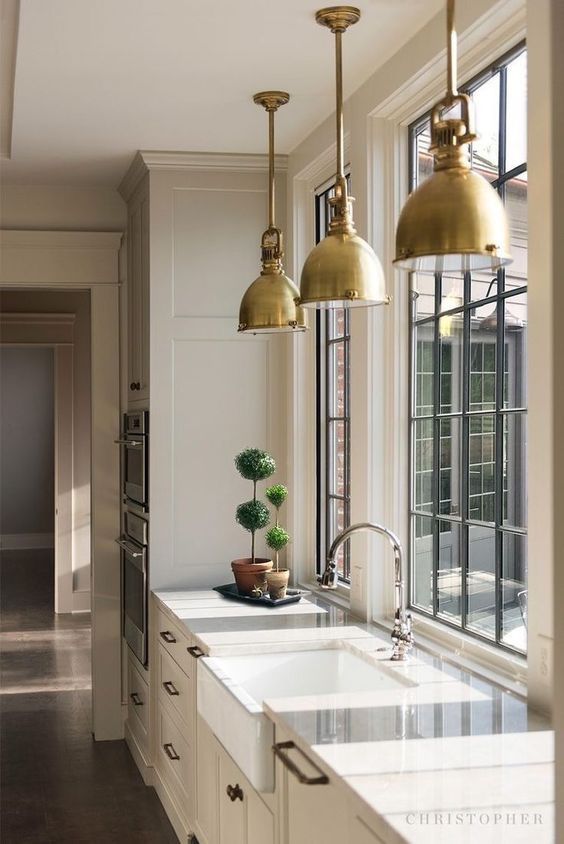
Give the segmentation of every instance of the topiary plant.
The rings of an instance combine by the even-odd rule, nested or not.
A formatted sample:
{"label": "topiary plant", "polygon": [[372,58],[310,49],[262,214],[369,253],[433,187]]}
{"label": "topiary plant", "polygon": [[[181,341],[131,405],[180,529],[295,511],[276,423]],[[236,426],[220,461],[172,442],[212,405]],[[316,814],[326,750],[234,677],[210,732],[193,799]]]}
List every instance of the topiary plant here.
{"label": "topiary plant", "polygon": [[276,571],[279,572],[279,551],[283,549],[286,546],[290,539],[289,535],[283,528],[278,525],[276,525],[269,529],[266,535],[266,540],[267,546],[275,551],[275,559]]}
{"label": "topiary plant", "polygon": [[272,475],[276,469],[275,460],[266,452],[256,448],[250,448],[243,451],[235,457],[235,465],[242,477],[253,482],[253,499],[238,506],[236,512],[236,520],[243,528],[251,533],[251,555],[252,563],[255,563],[255,533],[268,525],[270,518],[269,510],[264,503],[257,500],[256,494],[257,482],[266,479]]}
{"label": "topiary plant", "polygon": [[266,540],[268,547],[275,551],[276,572],[279,572],[279,551],[283,549],[290,540],[290,536],[284,529],[279,526],[279,510],[288,497],[288,489],[283,484],[276,484],[266,489],[266,496],[270,503],[275,507],[276,513],[276,524],[266,533]]}

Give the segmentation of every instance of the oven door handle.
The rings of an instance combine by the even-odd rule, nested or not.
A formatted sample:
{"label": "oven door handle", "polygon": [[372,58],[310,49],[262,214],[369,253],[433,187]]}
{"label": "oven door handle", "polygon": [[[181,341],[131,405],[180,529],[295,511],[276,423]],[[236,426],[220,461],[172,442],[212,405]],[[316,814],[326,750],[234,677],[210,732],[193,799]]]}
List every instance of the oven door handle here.
{"label": "oven door handle", "polygon": [[137,551],[133,550],[130,544],[125,541],[121,539],[115,539],[116,543],[132,557],[134,558],[143,557],[145,552],[143,551]]}
{"label": "oven door handle", "polygon": [[118,439],[113,441],[114,443],[130,447],[139,447],[143,446],[143,441],[124,439]]}

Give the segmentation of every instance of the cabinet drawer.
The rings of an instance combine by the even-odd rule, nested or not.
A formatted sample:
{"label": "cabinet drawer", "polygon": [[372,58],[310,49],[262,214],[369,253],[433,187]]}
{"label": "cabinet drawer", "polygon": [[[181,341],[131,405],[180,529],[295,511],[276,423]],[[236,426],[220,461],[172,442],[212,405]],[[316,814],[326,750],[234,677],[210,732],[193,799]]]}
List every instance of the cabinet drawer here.
{"label": "cabinet drawer", "polygon": [[180,808],[187,818],[193,817],[192,805],[194,787],[193,778],[193,766],[192,749],[181,728],[175,722],[162,705],[157,706],[157,735],[156,762],[158,770],[164,782],[176,798]]}
{"label": "cabinet drawer", "polygon": [[[191,741],[193,736],[194,706],[194,685],[193,680],[169,655],[163,646],[159,646],[158,653],[158,678],[159,694],[162,700],[166,701],[166,705],[170,705],[182,719],[186,726],[188,740]],[[196,662],[192,658],[192,663]]]}
{"label": "cabinet drawer", "polygon": [[130,657],[128,660],[128,681],[127,685],[128,701],[128,720],[129,728],[146,752],[148,751],[148,734],[150,722],[150,697],[148,684],[134,664]]}
{"label": "cabinet drawer", "polygon": [[156,633],[158,641],[168,653],[188,675],[194,674],[194,659],[187,649],[192,643],[184,631],[161,610],[157,610],[156,617]]}

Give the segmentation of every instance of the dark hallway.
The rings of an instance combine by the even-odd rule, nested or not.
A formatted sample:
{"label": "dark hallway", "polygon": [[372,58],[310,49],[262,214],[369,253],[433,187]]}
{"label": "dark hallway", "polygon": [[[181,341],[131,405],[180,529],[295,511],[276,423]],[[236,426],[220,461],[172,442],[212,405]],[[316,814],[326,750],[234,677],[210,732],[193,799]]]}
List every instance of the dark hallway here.
{"label": "dark hallway", "polygon": [[1,742],[0,797],[1,803],[0,838],[3,844],[76,844],[116,842],[150,842],[154,844],[173,844],[177,839],[154,791],[146,787],[123,741],[94,743],[90,731],[91,681],[90,658],[90,618],[89,614],[55,615],[53,609],[53,553],[50,549],[29,551],[2,551],[0,557],[1,662],[0,671],[0,714]]}

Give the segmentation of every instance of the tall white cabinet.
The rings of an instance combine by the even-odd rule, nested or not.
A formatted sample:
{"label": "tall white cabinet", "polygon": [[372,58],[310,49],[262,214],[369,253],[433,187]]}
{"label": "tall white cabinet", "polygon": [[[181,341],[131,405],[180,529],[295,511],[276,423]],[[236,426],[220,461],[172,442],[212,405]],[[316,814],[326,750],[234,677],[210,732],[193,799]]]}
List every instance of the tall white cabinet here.
{"label": "tall white cabinet", "polygon": [[[138,153],[120,188],[129,208],[128,253],[128,403],[150,408],[150,588],[198,587],[225,583],[231,579],[230,560],[248,555],[248,538],[234,520],[235,506],[250,496],[249,486],[235,472],[233,457],[245,447],[256,446],[270,450],[279,465],[277,479],[287,482],[286,363],[291,336],[237,334],[238,310],[242,293],[260,272],[260,238],[267,221],[267,161],[265,156],[174,153]],[[285,219],[285,160],[278,159],[277,218]]]}

